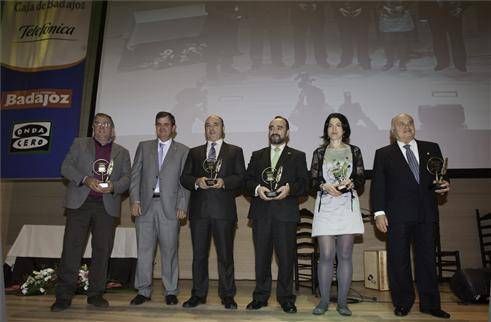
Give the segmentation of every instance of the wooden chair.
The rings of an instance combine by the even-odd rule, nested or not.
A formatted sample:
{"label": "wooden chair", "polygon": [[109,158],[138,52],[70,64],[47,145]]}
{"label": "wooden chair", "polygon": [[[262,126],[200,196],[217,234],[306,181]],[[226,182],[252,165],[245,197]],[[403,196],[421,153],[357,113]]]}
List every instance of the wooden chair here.
{"label": "wooden chair", "polygon": [[491,213],[486,213],[488,214],[481,215],[478,209],[476,209],[476,219],[479,237],[481,256],[482,266],[485,268],[491,267]]}
{"label": "wooden chair", "polygon": [[311,289],[312,294],[316,294],[317,286],[317,271],[318,253],[316,241],[311,237],[313,213],[304,208],[300,212],[300,221],[297,226],[297,235],[295,269],[294,273],[295,281],[295,288],[297,291],[302,287],[306,287]]}
{"label": "wooden chair", "polygon": [[460,252],[457,250],[447,251],[449,250],[442,250],[441,247],[440,235],[439,222],[435,226],[436,234],[435,232],[436,246],[436,259],[437,275],[440,282],[449,281],[455,273],[461,269]]}

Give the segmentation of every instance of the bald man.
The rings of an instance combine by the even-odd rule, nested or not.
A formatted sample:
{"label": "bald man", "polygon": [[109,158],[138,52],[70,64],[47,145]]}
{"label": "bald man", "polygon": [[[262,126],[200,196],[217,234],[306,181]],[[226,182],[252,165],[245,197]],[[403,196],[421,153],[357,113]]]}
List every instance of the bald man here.
{"label": "bald man", "polygon": [[415,277],[420,300],[420,312],[441,318],[450,318],[450,314],[442,310],[435,265],[435,224],[438,219],[438,213],[437,194],[446,194],[450,187],[448,182],[444,181],[440,190],[434,190],[434,176],[426,170],[428,160],[433,157],[443,158],[440,149],[436,143],[415,140],[415,127],[413,118],[407,114],[399,114],[392,119],[391,128],[391,134],[395,142],[376,151],[373,169],[373,175],[371,187],[371,207],[375,214],[375,219],[378,230],[387,234],[387,248],[389,281],[395,316],[406,316],[414,303],[415,298],[410,261],[410,248],[413,243],[415,259]]}
{"label": "bald man", "polygon": [[[233,248],[235,231],[237,220],[237,213],[235,199],[243,185],[243,178],[246,171],[242,148],[224,142],[224,123],[222,118],[216,115],[210,115],[205,122],[205,130],[206,144],[190,149],[181,178],[182,185],[191,191],[189,210],[189,215],[193,252],[193,261],[192,268],[193,282],[192,295],[188,301],[184,302],[183,307],[188,308],[195,307],[206,302],[209,278],[208,271],[208,261],[211,239],[213,237],[216,249],[218,264],[219,287],[218,291],[222,303],[226,309],[237,309],[237,304],[234,299],[236,288],[234,274],[234,261]],[[213,160],[222,165],[216,167],[216,180],[207,180],[211,175],[205,171],[204,160]]]}

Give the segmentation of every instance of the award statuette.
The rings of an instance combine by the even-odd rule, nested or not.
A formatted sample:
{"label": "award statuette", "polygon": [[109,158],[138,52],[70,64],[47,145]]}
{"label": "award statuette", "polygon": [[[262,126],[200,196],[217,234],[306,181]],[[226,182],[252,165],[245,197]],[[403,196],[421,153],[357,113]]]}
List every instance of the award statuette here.
{"label": "award statuette", "polygon": [[448,162],[448,158],[443,159],[439,157],[431,157],[427,162],[427,169],[431,174],[435,176],[435,182],[432,187],[435,190],[439,190],[443,188],[442,183],[443,185],[443,178],[447,171]]}
{"label": "award statuette", "polygon": [[270,191],[265,193],[268,198],[273,198],[279,195],[280,194],[276,191],[278,187],[277,186],[280,180],[281,180],[283,169],[281,165],[278,169],[273,169],[275,168],[269,167],[265,168],[262,172],[261,175],[263,182],[267,184],[269,187]]}
{"label": "award statuette", "polygon": [[108,188],[109,186],[108,182],[113,170],[114,164],[113,160],[110,161],[110,162],[104,159],[99,159],[93,162],[93,173],[100,177],[100,178],[102,182],[99,183],[99,187],[102,188]]}
{"label": "award statuette", "polygon": [[205,181],[208,186],[212,186],[216,184],[217,182],[217,177],[222,165],[222,159],[208,158],[203,161],[203,162],[202,166],[204,170],[208,175],[208,177]]}
{"label": "award statuette", "polygon": [[332,174],[335,179],[337,183],[336,189],[341,193],[345,193],[351,190],[344,184],[341,183],[345,181],[349,178],[348,171],[350,169],[351,165],[348,161],[341,162],[337,161],[335,165],[331,170]]}

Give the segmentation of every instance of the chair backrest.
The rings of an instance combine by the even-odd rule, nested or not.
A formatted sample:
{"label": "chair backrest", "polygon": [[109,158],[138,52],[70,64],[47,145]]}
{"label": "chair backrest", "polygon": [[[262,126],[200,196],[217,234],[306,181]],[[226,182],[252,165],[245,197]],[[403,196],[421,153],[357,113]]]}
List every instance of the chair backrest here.
{"label": "chair backrest", "polygon": [[476,219],[479,237],[480,246],[481,254],[481,258],[483,267],[491,267],[491,212],[486,214],[481,215],[478,208],[476,211]]}
{"label": "chair backrest", "polygon": [[297,232],[296,236],[297,246],[297,254],[311,254],[316,252],[316,246],[315,239],[311,237],[312,227],[313,214],[307,209],[303,208],[300,212],[300,220],[297,226]]}

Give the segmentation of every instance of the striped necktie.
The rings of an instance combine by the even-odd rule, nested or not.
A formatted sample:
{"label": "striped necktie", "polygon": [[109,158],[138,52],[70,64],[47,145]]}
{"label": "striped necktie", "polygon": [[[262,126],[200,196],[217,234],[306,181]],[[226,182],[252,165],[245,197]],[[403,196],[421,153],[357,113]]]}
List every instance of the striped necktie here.
{"label": "striped necktie", "polygon": [[417,182],[419,183],[420,178],[419,177],[419,165],[417,160],[414,154],[411,149],[409,144],[407,144],[403,146],[406,150],[406,157],[410,168]]}
{"label": "striped necktie", "polygon": [[212,142],[211,145],[208,156],[208,159],[216,159],[216,151],[215,147],[216,143],[214,142]]}

